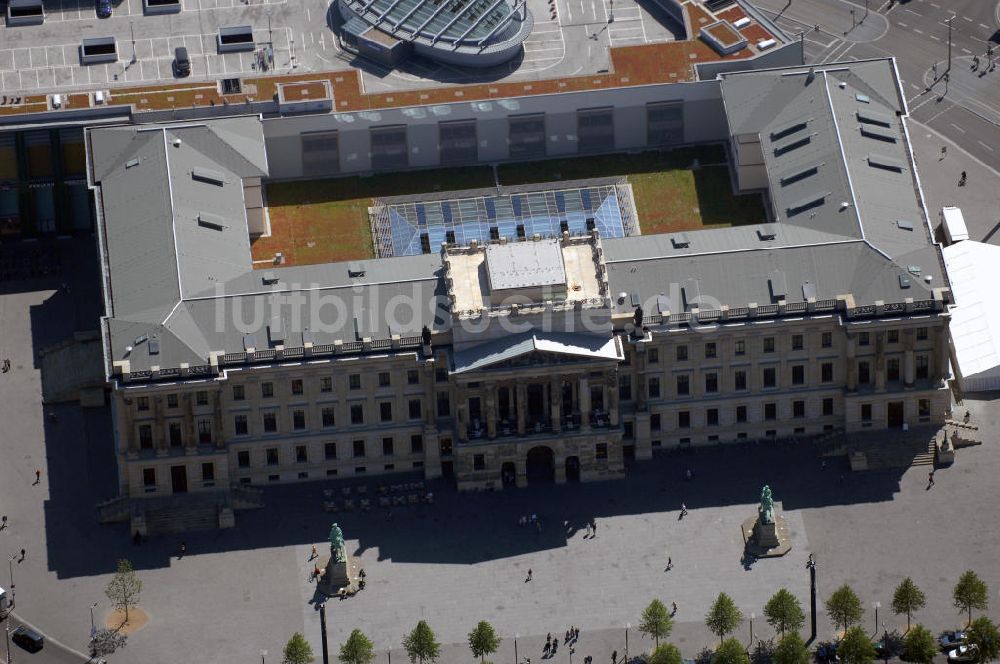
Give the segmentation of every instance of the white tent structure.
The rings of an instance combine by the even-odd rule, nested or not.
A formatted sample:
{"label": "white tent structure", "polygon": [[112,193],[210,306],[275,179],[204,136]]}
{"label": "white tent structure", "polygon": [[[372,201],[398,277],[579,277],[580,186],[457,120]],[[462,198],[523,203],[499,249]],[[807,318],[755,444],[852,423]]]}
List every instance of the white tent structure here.
{"label": "white tent structure", "polygon": [[956,304],[952,310],[951,333],[953,359],[960,388],[964,392],[1000,390],[1000,289],[996,288],[995,269],[1000,262],[1000,247],[969,240],[965,240],[943,248],[945,263]]}

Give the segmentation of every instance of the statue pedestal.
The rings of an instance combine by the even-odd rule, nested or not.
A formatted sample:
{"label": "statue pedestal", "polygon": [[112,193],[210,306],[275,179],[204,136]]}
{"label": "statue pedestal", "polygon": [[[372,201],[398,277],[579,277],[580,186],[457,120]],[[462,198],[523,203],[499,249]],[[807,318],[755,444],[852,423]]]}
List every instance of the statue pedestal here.
{"label": "statue pedestal", "polygon": [[761,523],[759,516],[749,518],[742,523],[742,531],[746,551],[757,558],[780,557],[788,553],[792,548],[790,536],[787,524],[783,516],[778,515],[776,509],[772,523]]}
{"label": "statue pedestal", "polygon": [[[349,556],[345,556],[345,560],[337,562],[330,556],[323,568],[323,575],[317,580],[317,589],[327,596],[352,595],[358,590],[358,569],[357,561]],[[317,565],[318,567],[322,562],[322,558]]]}

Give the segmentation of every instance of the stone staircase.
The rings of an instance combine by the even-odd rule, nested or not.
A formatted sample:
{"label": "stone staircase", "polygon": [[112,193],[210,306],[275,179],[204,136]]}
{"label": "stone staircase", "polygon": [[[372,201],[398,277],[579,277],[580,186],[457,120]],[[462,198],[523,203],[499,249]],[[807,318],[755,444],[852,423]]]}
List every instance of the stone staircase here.
{"label": "stone staircase", "polygon": [[185,532],[211,530],[219,528],[219,508],[215,505],[198,506],[151,509],[145,512],[147,535],[164,535]]}
{"label": "stone staircase", "polygon": [[938,429],[934,427],[919,427],[906,432],[894,432],[882,431],[845,434],[830,442],[822,455],[827,457],[846,456],[859,453],[864,455],[866,469],[903,468],[918,466],[933,466],[935,462],[935,435]]}

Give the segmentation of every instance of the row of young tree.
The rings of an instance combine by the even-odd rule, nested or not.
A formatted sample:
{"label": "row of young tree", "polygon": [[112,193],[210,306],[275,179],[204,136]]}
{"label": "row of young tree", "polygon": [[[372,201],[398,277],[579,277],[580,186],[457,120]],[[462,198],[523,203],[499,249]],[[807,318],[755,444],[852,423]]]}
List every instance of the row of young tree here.
{"label": "row of young tree", "polygon": [[[953,590],[952,598],[955,607],[967,615],[967,643],[973,647],[976,664],[985,664],[1000,657],[1000,630],[986,615],[973,619],[972,610],[983,611],[988,608],[988,586],[972,570],[964,572]],[[834,629],[844,632],[836,649],[842,664],[871,664],[878,654],[871,638],[860,625],[864,615],[863,604],[852,588],[845,583],[825,601],[825,609]],[[799,633],[805,622],[805,614],[797,598],[785,588],[781,588],[764,605],[763,614],[767,622],[777,633],[778,642],[767,658],[774,664],[811,664],[811,652]],[[931,664],[938,653],[938,643],[933,633],[921,624],[911,625],[912,615],[926,606],[926,596],[908,576],[895,588],[892,604],[893,613],[907,618],[907,628],[896,653],[905,661],[920,664]],[[709,664],[751,664],[747,647],[732,635],[744,620],[743,614],[727,594],[720,593],[705,616],[705,625],[721,640],[718,649],[699,660],[708,659]],[[674,624],[671,613],[660,599],[654,599],[643,611],[638,627],[639,631],[654,640],[654,650],[647,660],[647,664],[683,664],[683,656],[674,644],[659,642],[671,634]],[[441,645],[427,622],[422,619],[404,639],[402,644],[412,664],[435,662],[440,653]],[[355,628],[340,649],[339,660],[342,664],[371,664],[375,657],[374,644],[361,630]],[[486,656],[498,651],[501,639],[489,622],[481,620],[467,636],[470,652],[484,664]],[[284,664],[307,664],[314,660],[311,648],[302,635],[297,632],[284,648]]]}
{"label": "row of young tree", "polygon": [[[1000,634],[996,625],[986,616],[972,619],[972,610],[987,610],[989,591],[986,583],[970,570],[962,574],[952,593],[953,605],[967,615],[967,643],[972,646],[971,654],[977,664],[984,664],[1000,657]],[[844,630],[836,651],[842,664],[870,664],[877,656],[875,643],[860,624],[864,615],[862,602],[852,588],[845,584],[836,590],[825,602],[826,612],[836,630]],[[912,615],[924,607],[927,601],[924,594],[908,576],[894,589],[892,611],[907,618],[907,630],[893,654],[887,629],[883,636],[883,656],[897,655],[905,661],[921,664],[931,664],[938,652],[938,643],[933,633],[921,624],[911,625]],[[805,615],[797,598],[783,587],[769,599],[763,609],[764,618],[777,633],[778,642],[767,658],[774,664],[810,664],[811,653],[799,633],[805,621]],[[721,640],[718,649],[706,657],[711,664],[751,664],[747,646],[731,636],[745,618],[729,595],[720,593],[705,616],[706,626]],[[655,648],[647,664],[683,664],[681,654],[673,644],[660,645],[660,639],[669,636],[673,626],[672,619],[663,602],[654,599],[643,613],[638,630],[654,639]]]}

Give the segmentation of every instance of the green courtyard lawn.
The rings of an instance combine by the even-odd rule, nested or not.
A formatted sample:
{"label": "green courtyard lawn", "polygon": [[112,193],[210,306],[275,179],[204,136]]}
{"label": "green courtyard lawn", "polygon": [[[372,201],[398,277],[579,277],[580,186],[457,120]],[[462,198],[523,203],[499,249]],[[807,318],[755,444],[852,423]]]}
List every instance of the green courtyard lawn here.
{"label": "green courtyard lawn", "polygon": [[[499,165],[500,184],[507,186],[592,178],[623,177],[631,184],[642,234],[646,235],[718,226],[730,226],[766,221],[761,195],[734,196],[732,192],[724,148],[716,144],[663,152],[653,151],[634,154],[601,155]],[[284,254],[287,266],[370,258],[374,256],[368,210],[374,198],[491,187],[495,184],[491,167],[485,166],[466,167],[316,180],[267,182],[266,192],[272,235],[254,240],[252,248],[253,256],[264,267],[277,251]],[[691,168],[697,158],[698,168]]]}

